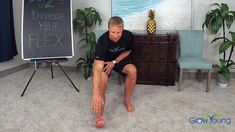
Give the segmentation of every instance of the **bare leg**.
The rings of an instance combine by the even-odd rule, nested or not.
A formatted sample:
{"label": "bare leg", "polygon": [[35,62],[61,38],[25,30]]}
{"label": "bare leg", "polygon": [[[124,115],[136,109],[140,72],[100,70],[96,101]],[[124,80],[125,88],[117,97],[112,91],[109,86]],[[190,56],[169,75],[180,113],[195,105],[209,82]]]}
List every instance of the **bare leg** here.
{"label": "bare leg", "polygon": [[126,108],[127,112],[134,112],[135,110],[135,109],[132,103],[131,102],[131,97],[136,83],[137,73],[136,67],[132,64],[129,64],[125,66],[123,70],[123,72],[127,74],[127,77],[125,81],[124,88],[124,104]]}
{"label": "bare leg", "polygon": [[[105,104],[105,92],[107,88],[108,82],[108,77],[103,71],[102,74],[101,81],[99,89],[100,91],[99,90],[100,95],[104,102]],[[97,113],[96,114],[96,126],[99,127],[104,127],[104,116],[103,118],[104,109],[105,105],[104,104],[101,108],[101,110]]]}

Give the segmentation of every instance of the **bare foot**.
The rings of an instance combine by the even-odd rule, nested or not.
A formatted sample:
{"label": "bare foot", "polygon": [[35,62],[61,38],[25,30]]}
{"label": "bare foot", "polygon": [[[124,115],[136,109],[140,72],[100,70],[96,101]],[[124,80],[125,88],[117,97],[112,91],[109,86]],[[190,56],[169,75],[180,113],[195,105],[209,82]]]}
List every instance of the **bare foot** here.
{"label": "bare foot", "polygon": [[132,105],[130,101],[124,101],[124,104],[126,108],[127,112],[134,112],[135,110],[134,106]]}
{"label": "bare foot", "polygon": [[95,126],[98,128],[103,128],[105,126],[105,122],[104,117],[100,117],[96,119]]}

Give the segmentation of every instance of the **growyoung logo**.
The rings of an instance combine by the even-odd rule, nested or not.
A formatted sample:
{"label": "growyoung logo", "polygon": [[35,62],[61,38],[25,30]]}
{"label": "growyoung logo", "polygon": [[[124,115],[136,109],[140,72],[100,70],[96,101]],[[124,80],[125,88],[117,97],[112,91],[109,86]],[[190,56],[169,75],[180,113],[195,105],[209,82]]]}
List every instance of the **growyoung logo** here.
{"label": "growyoung logo", "polygon": [[203,125],[210,128],[213,127],[221,125],[231,125],[232,121],[232,119],[228,117],[222,117],[218,115],[220,114],[216,113],[212,114],[206,113],[201,117],[191,117],[189,118],[189,122],[192,124],[196,124]]}

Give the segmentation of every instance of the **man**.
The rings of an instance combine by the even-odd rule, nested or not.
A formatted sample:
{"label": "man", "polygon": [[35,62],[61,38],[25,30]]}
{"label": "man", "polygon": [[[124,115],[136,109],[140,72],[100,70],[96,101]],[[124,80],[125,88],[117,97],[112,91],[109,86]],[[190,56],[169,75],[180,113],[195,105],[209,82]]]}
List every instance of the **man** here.
{"label": "man", "polygon": [[105,101],[105,93],[107,86],[108,82],[108,78],[112,70],[113,70],[126,77],[124,88],[125,93],[124,94],[124,104],[128,112],[134,112],[135,109],[131,101],[131,96],[135,86],[136,82],[137,71],[135,66],[129,62],[129,56],[132,49],[133,41],[133,37],[132,33],[124,29],[124,24],[123,19],[117,16],[109,18],[108,27],[108,31],[103,34],[98,40],[96,47],[95,53],[95,57],[93,69],[93,92],[92,107],[96,114],[96,127],[100,127],[100,128],[104,127],[105,123],[103,115],[104,111]]}

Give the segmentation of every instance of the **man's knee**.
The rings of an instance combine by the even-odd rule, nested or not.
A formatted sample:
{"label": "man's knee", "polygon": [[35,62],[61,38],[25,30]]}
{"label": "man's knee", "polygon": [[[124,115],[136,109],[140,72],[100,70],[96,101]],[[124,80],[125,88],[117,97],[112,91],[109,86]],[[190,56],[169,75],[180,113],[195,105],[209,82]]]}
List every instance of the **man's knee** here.
{"label": "man's knee", "polygon": [[129,64],[125,66],[124,69],[124,73],[125,73],[129,76],[136,78],[137,74],[137,70],[135,66],[133,64]]}
{"label": "man's knee", "polygon": [[102,72],[101,75],[101,80],[104,81],[108,81],[108,75],[104,72]]}
{"label": "man's knee", "polygon": [[101,90],[105,90],[107,86],[108,82],[108,77],[106,73],[104,72],[102,72],[101,79],[101,88],[100,86]]}

